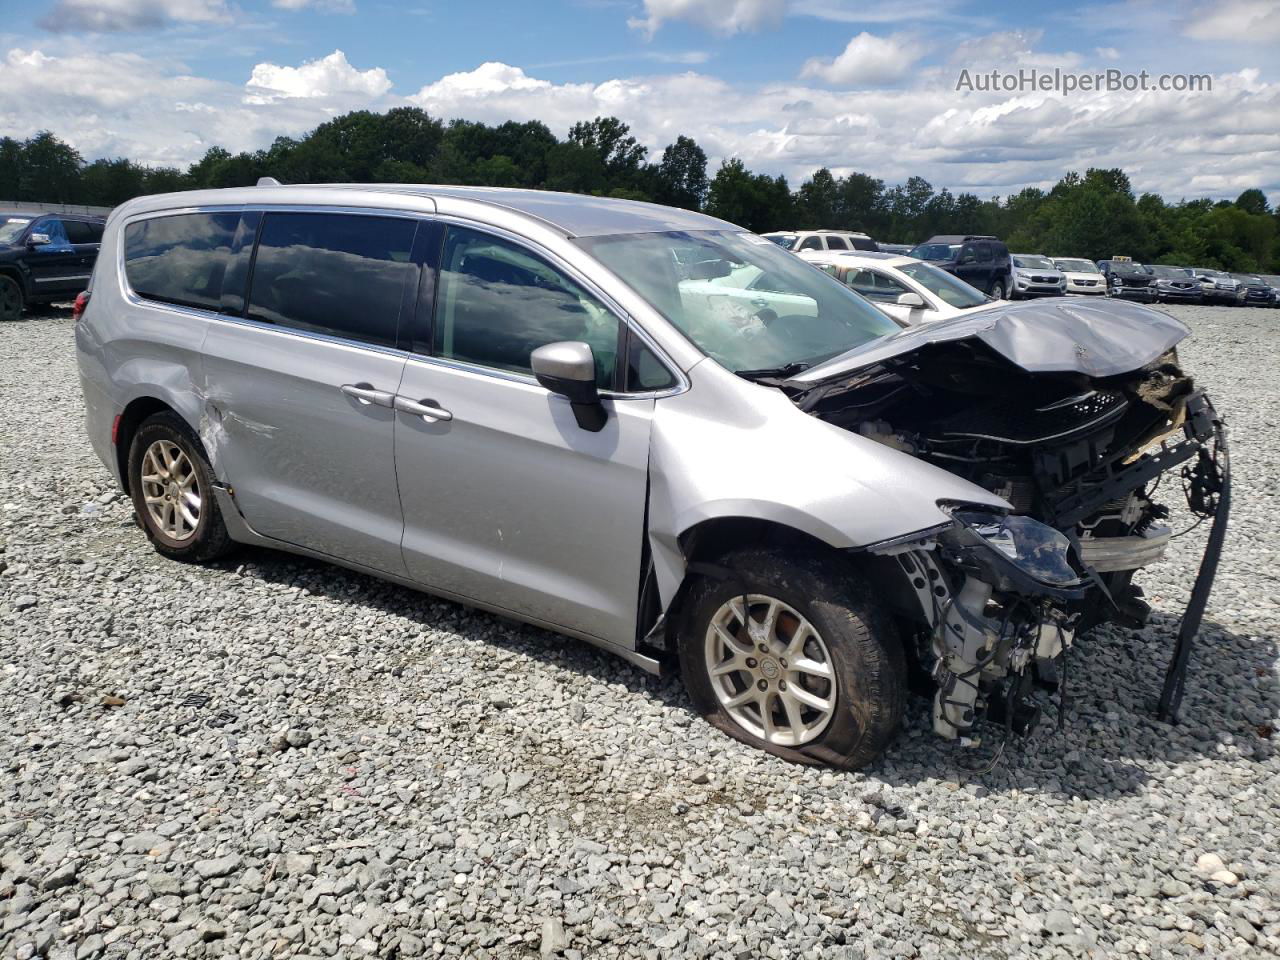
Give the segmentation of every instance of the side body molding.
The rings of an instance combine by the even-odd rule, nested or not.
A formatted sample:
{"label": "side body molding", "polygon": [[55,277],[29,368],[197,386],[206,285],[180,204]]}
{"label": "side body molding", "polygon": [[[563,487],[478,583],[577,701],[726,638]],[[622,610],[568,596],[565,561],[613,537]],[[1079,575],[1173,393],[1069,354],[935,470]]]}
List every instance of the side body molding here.
{"label": "side body molding", "polygon": [[826,423],[799,410],[781,391],[742,380],[713,361],[704,360],[690,370],[691,390],[657,400],[651,439],[648,537],[663,608],[669,607],[686,573],[680,537],[701,522],[719,518],[743,518],[768,521],[797,529],[839,549],[876,543],[948,522],[936,503],[941,500],[965,501],[1009,510],[1009,504],[991,492],[900,451]]}

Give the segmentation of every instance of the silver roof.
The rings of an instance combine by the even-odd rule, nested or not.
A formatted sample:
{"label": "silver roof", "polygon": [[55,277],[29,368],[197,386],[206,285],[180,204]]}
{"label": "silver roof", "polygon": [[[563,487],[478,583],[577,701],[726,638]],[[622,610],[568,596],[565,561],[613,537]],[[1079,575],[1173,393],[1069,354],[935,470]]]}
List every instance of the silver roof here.
{"label": "silver roof", "polygon": [[[539,220],[571,236],[582,237],[649,232],[731,230],[740,231],[744,229],[716,218],[683,209],[653,203],[542,190],[457,185],[379,184],[330,184],[296,185],[308,189],[338,189],[405,194],[427,198],[448,197],[490,204]],[[288,190],[290,187],[273,187],[272,190]]]}

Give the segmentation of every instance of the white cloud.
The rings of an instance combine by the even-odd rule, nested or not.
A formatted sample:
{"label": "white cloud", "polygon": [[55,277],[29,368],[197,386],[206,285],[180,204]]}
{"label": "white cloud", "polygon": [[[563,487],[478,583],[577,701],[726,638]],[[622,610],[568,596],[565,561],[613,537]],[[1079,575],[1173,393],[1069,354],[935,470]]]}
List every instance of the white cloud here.
{"label": "white cloud", "polygon": [[290,11],[296,11],[308,8],[313,8],[328,12],[343,13],[355,13],[356,9],[354,0],[271,0],[273,6]]}
{"label": "white cloud", "polygon": [[245,102],[263,104],[283,99],[298,98],[348,99],[357,104],[381,97],[389,91],[392,85],[384,69],[375,67],[364,71],[357,70],[349,63],[343,51],[337,50],[323,58],[305,62],[299,67],[280,66],[270,63],[260,63],[254,67],[246,87]]}
{"label": "white cloud", "polygon": [[444,120],[460,117],[488,122],[539,119],[562,137],[573,122],[603,114],[619,116],[654,156],[680,133],[694,137],[711,158],[712,171],[724,157],[737,156],[756,172],[784,173],[795,186],[820,165],[842,174],[857,169],[894,183],[919,174],[938,187],[1007,195],[1027,185],[1051,186],[1066,170],[1118,166],[1129,172],[1138,191],[1152,190],[1170,197],[1231,196],[1252,185],[1280,200],[1280,84],[1263,82],[1255,69],[1215,75],[1212,93],[1025,95],[954,92],[955,73],[919,71],[905,86],[838,94],[812,83],[738,84],[695,71],[615,78],[598,83],[554,83],[515,65],[493,62],[442,77],[407,97],[397,95],[382,69],[353,67],[341,53],[299,65],[259,64],[246,85],[193,76],[182,63],[119,53],[18,50],[0,56],[0,111],[7,134],[21,138],[49,128],[89,157],[126,156],[148,163],[186,165],[216,144],[234,151],[263,148],[279,135],[298,135],[346,110],[418,104]]}
{"label": "white cloud", "polygon": [[114,32],[152,28],[171,23],[224,23],[230,21],[230,10],[227,0],[57,0],[50,11],[39,22],[40,26],[55,32]]}
{"label": "white cloud", "polygon": [[924,52],[913,41],[900,37],[880,37],[863,31],[850,40],[843,52],[833,59],[815,58],[806,61],[801,72],[801,77],[813,77],[834,85],[847,86],[872,86],[893,83],[910,74],[913,65]]}
{"label": "white cloud", "polygon": [[687,22],[717,33],[728,34],[756,30],[769,25],[776,25],[786,12],[787,0],[644,0],[645,17],[628,19],[628,25],[652,37],[663,23],[677,21]]}
{"label": "white cloud", "polygon": [[1191,38],[1201,40],[1221,40],[1237,43],[1270,43],[1280,40],[1280,8],[1274,0],[1217,0],[1212,3],[1202,4],[1188,12],[1185,21],[1184,33]]}

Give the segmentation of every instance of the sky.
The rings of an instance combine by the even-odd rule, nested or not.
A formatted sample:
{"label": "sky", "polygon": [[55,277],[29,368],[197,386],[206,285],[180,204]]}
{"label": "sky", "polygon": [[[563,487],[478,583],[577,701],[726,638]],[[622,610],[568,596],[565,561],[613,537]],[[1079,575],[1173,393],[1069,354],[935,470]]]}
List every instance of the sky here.
{"label": "sky", "polygon": [[[1280,0],[1125,0],[1034,5],[1023,0],[477,0],[0,0],[0,135],[23,137],[48,128],[89,158],[125,156],[148,164],[185,166],[216,145],[235,151],[265,147],[278,135],[298,135],[347,110],[416,105],[445,120],[543,120],[561,137],[575,120],[613,114],[628,123],[655,160],[676,135],[693,136],[717,165],[738,156],[754,171],[786,175],[794,187],[821,165],[839,175],[857,170],[896,184],[915,174],[954,192],[1007,196],[1027,186],[1049,187],[1068,170],[1122,166],[1137,189],[1176,198],[1228,197],[1257,186],[1280,204]],[[979,74],[1056,69],[1082,75],[1103,71],[1209,74],[1210,91],[986,91],[974,88]]]}

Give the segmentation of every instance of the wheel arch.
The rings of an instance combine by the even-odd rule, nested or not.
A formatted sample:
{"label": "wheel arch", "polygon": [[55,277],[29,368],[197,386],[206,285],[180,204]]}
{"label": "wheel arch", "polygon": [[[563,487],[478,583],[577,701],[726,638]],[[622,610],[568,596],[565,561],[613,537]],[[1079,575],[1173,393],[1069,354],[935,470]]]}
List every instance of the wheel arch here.
{"label": "wheel arch", "polygon": [[129,454],[133,439],[137,431],[146,420],[158,413],[169,412],[179,417],[191,430],[203,447],[199,437],[198,425],[192,423],[191,418],[176,406],[157,395],[160,391],[153,393],[144,393],[130,399],[120,414],[114,432],[114,452],[122,488],[126,495],[131,494],[128,466]]}

